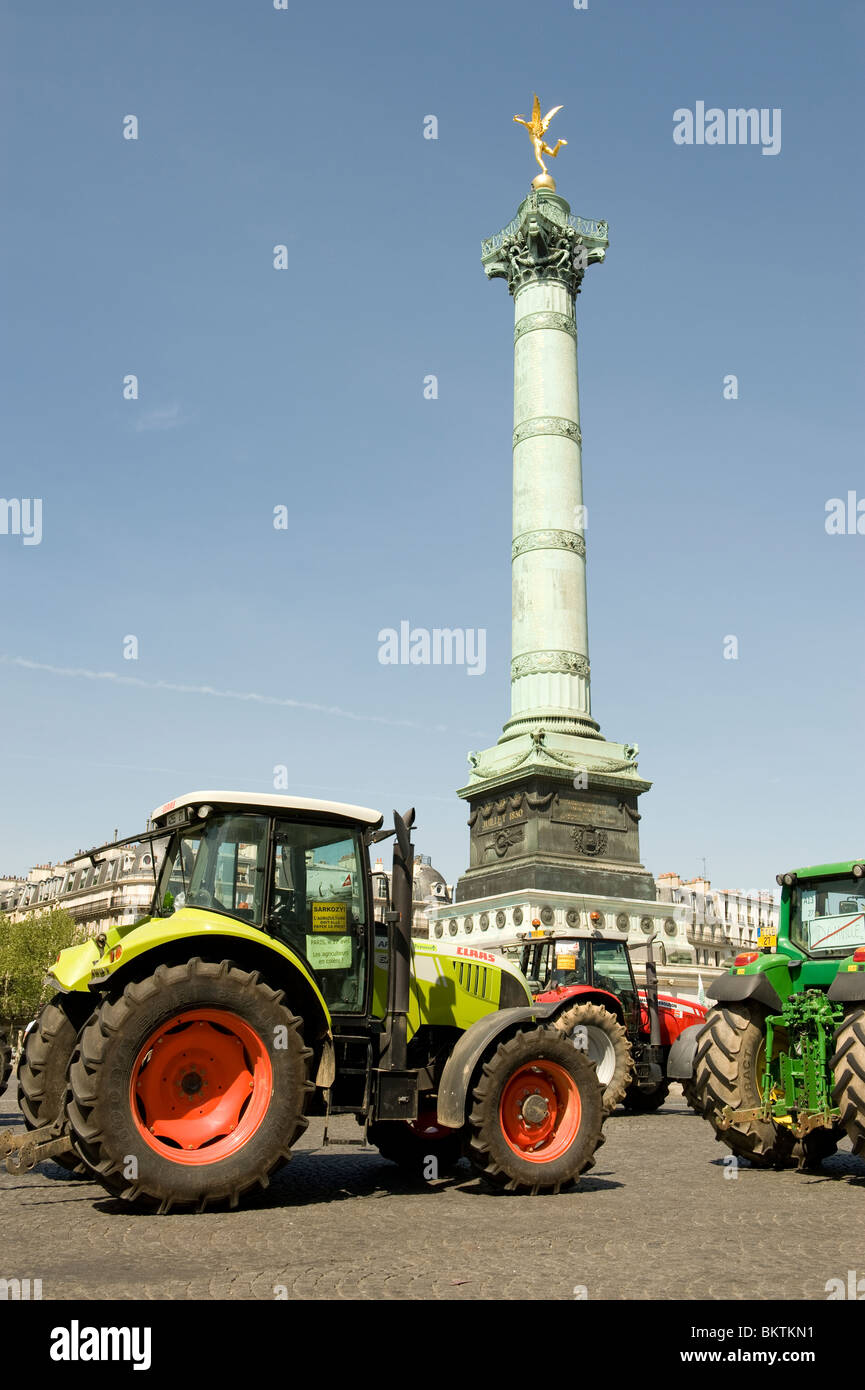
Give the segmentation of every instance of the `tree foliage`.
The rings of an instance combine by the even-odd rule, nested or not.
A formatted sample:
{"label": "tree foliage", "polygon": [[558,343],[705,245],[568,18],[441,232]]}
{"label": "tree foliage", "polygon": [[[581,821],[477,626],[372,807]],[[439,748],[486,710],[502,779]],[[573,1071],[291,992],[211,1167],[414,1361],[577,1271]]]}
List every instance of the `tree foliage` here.
{"label": "tree foliage", "polygon": [[29,914],[20,921],[13,921],[0,913],[0,1022],[21,1024],[33,1018],[41,1006],[54,991],[44,980],[45,972],[62,949],[74,944],[77,934],[75,920],[64,909],[56,907],[40,913]]}

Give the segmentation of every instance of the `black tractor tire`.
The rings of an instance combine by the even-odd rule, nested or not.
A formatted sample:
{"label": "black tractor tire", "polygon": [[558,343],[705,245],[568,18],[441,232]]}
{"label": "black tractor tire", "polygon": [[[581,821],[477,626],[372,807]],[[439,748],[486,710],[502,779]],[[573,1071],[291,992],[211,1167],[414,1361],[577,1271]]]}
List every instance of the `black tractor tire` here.
{"label": "black tractor tire", "polygon": [[800,1172],[818,1172],[824,1160],[834,1155],[837,1150],[838,1142],[844,1135],[843,1129],[830,1129],[823,1126],[812,1130],[802,1138],[796,1140],[792,1150],[792,1158]]}
{"label": "black tractor tire", "polygon": [[[76,1149],[108,1192],[141,1208],[166,1212],[177,1206],[203,1211],[208,1205],[227,1202],[233,1208],[250,1189],[268,1187],[270,1175],[290,1157],[290,1150],[307,1126],[305,1111],[313,1083],[307,1079],[311,1051],[301,1036],[302,1021],[282,1003],[284,994],[227,960],[219,962],[194,958],[177,966],[160,965],[152,975],[129,985],[115,1001],[107,1001],[83,1030],[69,1069],[70,1092],[67,1109]],[[208,1163],[205,1151],[210,1146],[218,1157]],[[206,1156],[183,1159],[190,1148]],[[201,1133],[209,1117],[213,1134]],[[177,1124],[188,1126],[179,1140]]]}
{"label": "black tractor tire", "polygon": [[12,1046],[8,1033],[4,1030],[0,1030],[0,1097],[4,1093],[10,1078],[12,1069]]}
{"label": "black tractor tire", "polygon": [[835,1051],[830,1061],[834,1079],[832,1093],[833,1103],[840,1108],[841,1121],[857,1155],[865,1157],[865,1008],[855,1008],[845,1016],[835,1036]]}
{"label": "black tractor tire", "polygon": [[697,1114],[702,1116],[702,1112],[697,1095],[693,1078],[690,1080],[680,1080],[679,1084],[681,1086],[684,1098],[688,1106]]}
{"label": "black tractor tire", "polygon": [[664,1103],[669,1093],[670,1083],[664,1080],[652,1090],[645,1090],[633,1083],[629,1087],[624,1098],[623,1104],[626,1109],[638,1113],[652,1113],[658,1110]]}
{"label": "black tractor tire", "polygon": [[[499,1045],[483,1064],[472,1092],[468,1156],[476,1173],[494,1188],[523,1193],[557,1192],[569,1186],[594,1165],[594,1154],[603,1142],[603,1094],[593,1063],[564,1035],[549,1026],[520,1031]],[[532,1143],[535,1131],[539,1142]]]}
{"label": "black tractor tire", "polygon": [[569,1038],[595,1064],[599,1082],[602,1088],[604,1116],[610,1114],[625,1097],[632,1079],[634,1066],[631,1045],[625,1030],[612,1013],[601,1005],[590,1003],[578,1003],[557,1016],[552,1026],[556,1031]]}
{"label": "black tractor tire", "polygon": [[782,1127],[770,1122],[750,1120],[727,1128],[719,1128],[718,1121],[725,1107],[748,1110],[760,1104],[761,1097],[759,1087],[765,1036],[764,1013],[745,1002],[723,1003],[711,1009],[697,1043],[693,1087],[701,1114],[714,1126],[717,1138],[739,1157],[745,1157],[756,1167],[784,1167],[794,1162],[793,1137]]}
{"label": "black tractor tire", "polygon": [[[17,1068],[18,1103],[27,1129],[33,1130],[52,1123],[63,1115],[66,1100],[68,1067],[75,1048],[80,1029],[93,1012],[93,999],[88,995],[71,993],[57,995],[43,1007],[25,1037]],[[87,1166],[69,1145],[69,1149],[53,1156],[53,1161],[76,1176],[88,1176]]]}
{"label": "black tractor tire", "polygon": [[425,1125],[422,1119],[417,1122],[377,1122],[369,1126],[366,1137],[384,1158],[396,1164],[407,1174],[431,1180],[448,1173],[458,1164],[463,1155],[465,1146],[465,1130],[439,1130],[437,1126]]}

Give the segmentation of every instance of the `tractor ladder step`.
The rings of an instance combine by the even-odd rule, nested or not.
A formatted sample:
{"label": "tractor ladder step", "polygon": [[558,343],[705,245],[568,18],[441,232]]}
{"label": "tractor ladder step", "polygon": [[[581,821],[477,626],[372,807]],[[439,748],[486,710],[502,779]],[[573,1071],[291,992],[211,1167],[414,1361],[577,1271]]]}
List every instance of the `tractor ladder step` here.
{"label": "tractor ladder step", "polygon": [[364,1078],[363,1096],[360,1104],[335,1104],[332,1099],[333,1087],[328,1087],[322,1148],[334,1143],[356,1146],[368,1147],[365,1124],[362,1140],[330,1140],[329,1127],[332,1117],[339,1115],[367,1116],[370,1108],[373,1055],[372,1041],[368,1035],[334,1034],[334,1045],[344,1056],[348,1054],[352,1046],[365,1049],[364,1066],[346,1066],[337,1061],[335,1081],[338,1085],[340,1077],[353,1076]]}
{"label": "tractor ladder step", "polygon": [[4,1159],[8,1174],[17,1175],[29,1171],[38,1163],[58,1153],[67,1152],[71,1147],[69,1125],[64,1121],[56,1121],[49,1125],[17,1134],[8,1129],[0,1132],[0,1159]]}

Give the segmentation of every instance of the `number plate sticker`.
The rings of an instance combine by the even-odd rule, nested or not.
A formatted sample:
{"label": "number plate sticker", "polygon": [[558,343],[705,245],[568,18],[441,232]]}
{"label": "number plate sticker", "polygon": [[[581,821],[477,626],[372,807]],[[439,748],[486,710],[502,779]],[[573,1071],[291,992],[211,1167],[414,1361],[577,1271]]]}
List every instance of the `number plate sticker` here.
{"label": "number plate sticker", "polygon": [[347,929],[347,904],[343,902],[325,902],[313,901],[312,906],[312,932],[317,933],[344,933]]}
{"label": "number plate sticker", "polygon": [[763,933],[759,935],[757,944],[759,948],[771,947],[775,947],[777,943],[777,935],[774,934]]}

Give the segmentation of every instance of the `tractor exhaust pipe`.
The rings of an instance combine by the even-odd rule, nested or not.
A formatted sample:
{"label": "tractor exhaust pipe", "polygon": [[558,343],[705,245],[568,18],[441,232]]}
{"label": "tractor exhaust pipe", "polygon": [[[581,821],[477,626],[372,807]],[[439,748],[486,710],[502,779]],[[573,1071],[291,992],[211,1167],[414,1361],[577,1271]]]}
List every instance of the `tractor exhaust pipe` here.
{"label": "tractor exhaust pipe", "polygon": [[409,834],[415,819],[415,811],[412,807],[403,817],[394,811],[395,837],[392,866],[392,907],[388,917],[391,968],[390,972],[389,1011],[390,1021],[387,1066],[391,1071],[405,1071],[407,1066],[407,1017],[410,1001],[412,907],[413,903],[413,870],[414,848]]}
{"label": "tractor exhaust pipe", "polygon": [[653,945],[658,933],[652,933],[646,944],[646,963],[645,967],[646,981],[647,1010],[650,1023],[650,1046],[655,1047],[660,1046],[661,1042],[658,993],[658,983],[657,970],[654,959]]}

